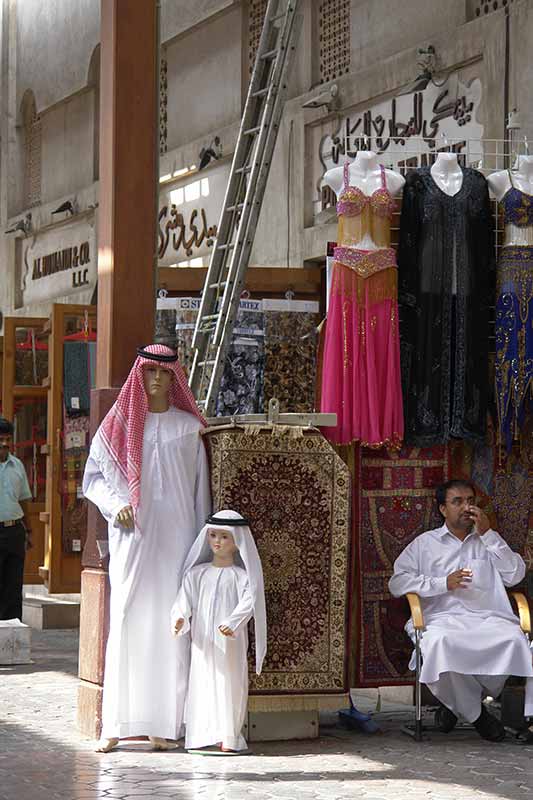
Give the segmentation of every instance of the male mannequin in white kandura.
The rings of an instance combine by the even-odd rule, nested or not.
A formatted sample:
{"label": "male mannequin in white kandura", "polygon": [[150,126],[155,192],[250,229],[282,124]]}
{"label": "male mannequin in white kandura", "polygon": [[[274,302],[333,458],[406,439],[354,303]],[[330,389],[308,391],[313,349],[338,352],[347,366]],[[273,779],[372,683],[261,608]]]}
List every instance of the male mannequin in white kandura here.
{"label": "male mannequin in white kandura", "polygon": [[110,752],[122,738],[148,736],[155,750],[167,749],[167,739],[176,740],[182,735],[184,706],[189,665],[189,645],[186,636],[177,641],[168,629],[168,617],[180,584],[182,568],[197,531],[203,525],[210,510],[209,478],[206,451],[200,432],[204,424],[175,353],[164,345],[153,345],[138,350],[138,357],[114,405],[94,436],[83,482],[84,495],[95,504],[109,524],[110,629],[106,653],[102,716],[102,738],[97,747],[98,752]]}

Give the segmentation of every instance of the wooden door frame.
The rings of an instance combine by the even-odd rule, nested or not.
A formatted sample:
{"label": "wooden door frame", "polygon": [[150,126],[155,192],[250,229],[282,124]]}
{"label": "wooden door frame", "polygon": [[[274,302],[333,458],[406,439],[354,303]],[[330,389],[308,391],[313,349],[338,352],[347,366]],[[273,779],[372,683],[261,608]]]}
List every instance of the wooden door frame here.
{"label": "wooden door frame", "polygon": [[[96,330],[96,306],[77,304],[53,304],[50,323],[49,381],[47,466],[46,489],[46,511],[40,516],[45,525],[45,556],[44,567],[41,572],[50,593],[76,593],[80,592],[81,572],[81,553],[64,554],[62,544],[62,479],[63,463],[62,459],[63,421],[63,382],[65,318],[69,316],[83,316],[87,310]],[[79,570],[75,570],[77,578],[68,580],[64,576],[64,567],[67,561],[79,560]]]}
{"label": "wooden door frame", "polygon": [[[48,400],[46,386],[24,386],[15,384],[16,372],[16,328],[31,327],[46,329],[48,322],[48,317],[5,317],[4,324],[2,370],[1,388],[2,392],[2,415],[11,421],[14,421],[15,401],[17,397],[34,398]],[[24,574],[24,584],[34,584],[42,582],[41,568],[38,560],[36,567],[29,568],[27,559]],[[30,517],[28,506],[31,506],[31,516],[42,522],[41,516],[45,506],[44,502],[26,501],[24,505],[26,514]],[[35,534],[34,528],[34,547],[39,548],[44,545],[45,532],[43,528],[43,543]]]}

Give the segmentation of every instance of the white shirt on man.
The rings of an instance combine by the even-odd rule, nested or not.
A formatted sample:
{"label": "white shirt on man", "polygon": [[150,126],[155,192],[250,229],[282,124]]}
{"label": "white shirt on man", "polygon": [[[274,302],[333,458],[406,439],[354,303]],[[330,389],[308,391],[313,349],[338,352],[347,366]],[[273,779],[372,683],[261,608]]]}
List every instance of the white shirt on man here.
{"label": "white shirt on man", "polygon": [[[533,715],[533,665],[531,651],[507,596],[506,588],[518,584],[525,576],[525,565],[521,556],[513,551],[496,531],[490,529],[482,537],[473,531],[461,540],[444,526],[424,533],[410,543],[395,561],[394,573],[389,582],[391,595],[398,597],[410,592],[417,593],[421,599],[425,626],[421,641],[422,658],[421,682],[430,686],[433,693],[450,708],[470,721],[477,719],[479,698],[465,690],[464,697],[449,698],[448,675],[478,676],[480,684],[495,693],[502,688],[507,675],[528,677],[526,695],[526,715]],[[447,576],[458,569],[470,569],[473,577],[467,586],[452,590],[447,589]],[[405,628],[412,636],[413,626],[410,619]]]}
{"label": "white shirt on man", "polygon": [[24,466],[21,460],[9,453],[6,460],[0,463],[0,522],[19,520],[25,515],[19,501],[31,500],[32,496]]}
{"label": "white shirt on man", "polygon": [[[472,532],[462,541],[448,530],[447,525],[421,534],[408,545],[396,560],[393,575],[388,585],[392,595],[398,597],[412,591],[420,596],[426,625],[439,615],[458,614],[468,611],[484,616],[495,615],[516,620],[504,587],[512,587],[524,579],[526,568],[522,557],[513,551],[496,531],[491,529],[482,536]],[[450,591],[447,587],[447,576],[458,569],[472,569],[472,583],[467,587]],[[501,582],[492,580],[492,567],[501,578]]]}

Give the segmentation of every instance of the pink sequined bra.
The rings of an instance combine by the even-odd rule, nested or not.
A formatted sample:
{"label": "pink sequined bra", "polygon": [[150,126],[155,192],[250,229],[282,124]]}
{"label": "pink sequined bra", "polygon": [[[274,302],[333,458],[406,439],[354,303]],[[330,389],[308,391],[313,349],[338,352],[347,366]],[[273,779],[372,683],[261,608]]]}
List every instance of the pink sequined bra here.
{"label": "pink sequined bra", "polygon": [[393,197],[386,187],[385,168],[380,164],[381,178],[381,187],[374,192],[371,196],[367,196],[360,188],[349,185],[349,162],[345,162],[344,167],[344,179],[342,192],[339,196],[336,208],[338,215],[347,216],[358,216],[362,214],[367,205],[369,205],[373,214],[377,216],[390,219],[394,213],[395,203]]}

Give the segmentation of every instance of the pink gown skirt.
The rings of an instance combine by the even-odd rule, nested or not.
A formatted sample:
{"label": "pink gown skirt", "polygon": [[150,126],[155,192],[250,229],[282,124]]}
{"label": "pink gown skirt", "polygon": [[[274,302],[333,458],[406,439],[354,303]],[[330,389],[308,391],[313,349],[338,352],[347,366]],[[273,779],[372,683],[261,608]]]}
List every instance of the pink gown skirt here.
{"label": "pink gown skirt", "polygon": [[335,251],[330,299],[324,345],[321,388],[321,413],[333,412],[337,414],[337,426],[323,429],[323,433],[332,443],[345,445],[355,442],[371,447],[401,447],[404,428],[401,382],[397,295],[397,272],[394,249],[390,248],[373,251],[356,250],[339,246]]}

